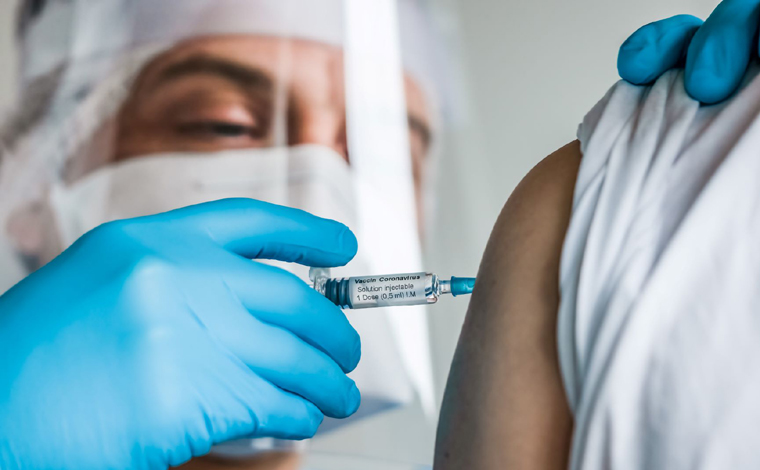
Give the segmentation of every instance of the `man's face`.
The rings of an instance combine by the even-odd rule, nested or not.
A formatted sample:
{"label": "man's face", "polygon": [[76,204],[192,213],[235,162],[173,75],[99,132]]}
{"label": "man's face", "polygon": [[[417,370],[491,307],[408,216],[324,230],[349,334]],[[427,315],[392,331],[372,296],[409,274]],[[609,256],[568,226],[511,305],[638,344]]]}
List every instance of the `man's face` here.
{"label": "man's face", "polygon": [[[346,118],[342,49],[309,41],[258,36],[225,36],[197,39],[180,44],[155,59],[143,70],[118,117],[115,160],[124,160],[148,154],[166,152],[208,152],[228,149],[257,148],[279,145],[317,144],[332,148],[350,162],[346,139]],[[413,80],[407,77],[405,83],[414,180],[419,193],[422,166],[430,139],[428,110],[422,92]]]}
{"label": "man's face", "polygon": [[[350,163],[351,157],[347,149],[343,57],[341,49],[314,42],[271,37],[239,35],[201,38],[181,43],[157,57],[143,68],[114,122],[106,123],[93,141],[82,149],[82,158],[70,162],[65,181],[70,184],[98,168],[111,163],[156,153],[175,152],[208,152],[236,149],[305,144],[319,144],[333,149]],[[9,231],[23,244],[18,250],[46,261],[57,255],[62,248],[57,240],[57,232],[49,227],[52,216],[49,208],[42,209],[25,207],[14,215]],[[420,89],[411,78],[405,76],[405,89],[417,209],[420,217],[422,170],[430,139],[428,107]],[[419,227],[424,226],[418,216]]]}

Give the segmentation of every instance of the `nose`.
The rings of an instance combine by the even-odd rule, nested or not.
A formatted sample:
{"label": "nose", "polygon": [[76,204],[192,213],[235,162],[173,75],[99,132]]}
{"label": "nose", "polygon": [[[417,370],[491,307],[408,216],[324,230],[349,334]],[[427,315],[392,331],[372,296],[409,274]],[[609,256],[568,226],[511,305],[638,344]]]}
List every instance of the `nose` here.
{"label": "nose", "polygon": [[345,113],[341,112],[312,110],[307,112],[303,112],[291,121],[288,130],[288,145],[316,144],[328,147],[340,154],[349,163]]}

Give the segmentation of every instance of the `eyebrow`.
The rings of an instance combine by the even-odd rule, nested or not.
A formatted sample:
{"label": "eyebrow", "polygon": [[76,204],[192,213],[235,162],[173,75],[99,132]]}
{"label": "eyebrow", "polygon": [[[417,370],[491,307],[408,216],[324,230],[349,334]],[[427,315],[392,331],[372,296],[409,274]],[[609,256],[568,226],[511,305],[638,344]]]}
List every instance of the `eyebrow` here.
{"label": "eyebrow", "polygon": [[229,81],[246,91],[253,91],[269,93],[274,92],[274,83],[271,77],[265,72],[257,68],[250,67],[231,61],[205,55],[196,55],[171,65],[161,72],[154,86],[156,88],[161,86],[168,82],[195,75],[213,75]]}

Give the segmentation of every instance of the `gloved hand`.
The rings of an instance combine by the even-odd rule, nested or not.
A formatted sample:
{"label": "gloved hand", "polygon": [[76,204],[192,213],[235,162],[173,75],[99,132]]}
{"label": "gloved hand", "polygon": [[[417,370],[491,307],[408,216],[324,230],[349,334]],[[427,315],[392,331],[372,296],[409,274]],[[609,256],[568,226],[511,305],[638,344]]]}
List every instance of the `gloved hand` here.
{"label": "gloved hand", "polygon": [[0,297],[0,468],[167,468],[207,452],[212,444],[240,437],[308,438],[314,434],[324,415],[341,418],[353,414],[359,406],[360,395],[353,381],[344,374],[358,365],[361,341],[341,311],[295,276],[278,268],[254,262],[248,258],[278,259],[313,266],[339,266],[353,258],[358,242],[346,226],[293,209],[245,199],[230,199],[194,206],[158,215],[108,223],[83,236],[65,252]]}
{"label": "gloved hand", "polygon": [[618,58],[618,70],[622,78],[635,84],[648,84],[654,81],[667,70],[685,65],[686,90],[694,99],[710,104],[721,101],[729,97],[740,85],[749,62],[758,52],[757,34],[760,17],[760,0],[723,0],[704,23],[698,18],[687,15],[680,15],[644,26],[633,34],[621,47]]}

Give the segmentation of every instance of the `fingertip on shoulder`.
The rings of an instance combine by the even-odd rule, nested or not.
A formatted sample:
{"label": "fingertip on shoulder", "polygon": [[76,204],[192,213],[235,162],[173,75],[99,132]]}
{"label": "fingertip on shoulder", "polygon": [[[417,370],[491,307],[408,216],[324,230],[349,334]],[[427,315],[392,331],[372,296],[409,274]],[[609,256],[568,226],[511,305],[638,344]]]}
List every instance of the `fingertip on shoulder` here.
{"label": "fingertip on shoulder", "polygon": [[691,15],[678,15],[645,25],[632,34],[620,47],[617,66],[620,77],[627,81],[636,85],[647,85],[652,83],[659,77],[668,70],[678,66],[693,36],[699,29],[703,23],[701,19]]}
{"label": "fingertip on shoulder", "polygon": [[735,85],[717,76],[711,70],[703,69],[687,73],[685,79],[685,88],[688,94],[695,100],[708,105],[718,103],[729,97],[734,91]]}

